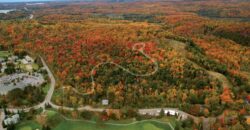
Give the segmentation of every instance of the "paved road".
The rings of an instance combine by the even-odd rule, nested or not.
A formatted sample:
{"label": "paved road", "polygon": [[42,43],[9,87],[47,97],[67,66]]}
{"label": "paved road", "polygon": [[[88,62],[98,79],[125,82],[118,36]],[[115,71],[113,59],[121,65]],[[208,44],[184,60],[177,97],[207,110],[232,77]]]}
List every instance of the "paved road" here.
{"label": "paved road", "polygon": [[44,103],[45,104],[50,103],[48,104],[52,104],[51,101],[51,99],[53,95],[55,87],[56,82],[55,79],[54,75],[52,73],[46,63],[42,57],[41,58],[43,65],[47,71],[48,73],[49,78],[50,76],[50,88],[45,98]]}

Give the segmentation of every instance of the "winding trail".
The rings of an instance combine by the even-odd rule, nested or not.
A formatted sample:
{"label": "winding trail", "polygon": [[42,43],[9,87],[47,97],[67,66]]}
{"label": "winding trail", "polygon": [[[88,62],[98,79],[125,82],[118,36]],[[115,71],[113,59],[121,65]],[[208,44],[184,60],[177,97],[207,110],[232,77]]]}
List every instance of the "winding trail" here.
{"label": "winding trail", "polygon": [[[151,60],[151,61],[154,65],[154,71],[149,73],[144,74],[140,74],[134,73],[130,71],[122,66],[116,63],[112,62],[106,62],[100,63],[93,67],[91,71],[91,77],[92,87],[90,92],[85,93],[81,93],[76,89],[72,87],[72,90],[76,93],[83,96],[89,95],[93,93],[94,93],[95,89],[95,84],[94,75],[96,74],[94,74],[99,67],[103,65],[111,64],[116,66],[126,72],[134,76],[139,77],[147,77],[153,75],[158,71],[159,67],[159,66],[156,60],[155,60],[151,57],[145,53],[144,52],[145,47],[145,43],[137,43],[135,44],[134,44],[132,48],[134,51],[138,51],[147,58]],[[137,48],[135,47],[139,45],[143,45],[142,46],[141,48]]]}

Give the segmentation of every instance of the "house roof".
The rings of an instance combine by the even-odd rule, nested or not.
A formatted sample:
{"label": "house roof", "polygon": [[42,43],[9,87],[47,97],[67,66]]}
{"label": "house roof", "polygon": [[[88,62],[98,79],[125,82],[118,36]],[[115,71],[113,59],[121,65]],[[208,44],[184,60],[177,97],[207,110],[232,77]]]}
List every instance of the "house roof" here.
{"label": "house roof", "polygon": [[109,100],[105,99],[103,99],[102,102],[103,105],[108,105],[109,104]]}
{"label": "house roof", "polygon": [[27,61],[33,61],[33,58],[29,57],[31,56],[26,55],[25,58]]}

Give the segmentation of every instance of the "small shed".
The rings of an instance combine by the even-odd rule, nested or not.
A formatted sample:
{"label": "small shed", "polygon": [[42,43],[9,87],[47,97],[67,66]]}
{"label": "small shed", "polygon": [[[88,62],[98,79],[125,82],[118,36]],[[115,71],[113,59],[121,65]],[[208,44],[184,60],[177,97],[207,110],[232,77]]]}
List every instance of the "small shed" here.
{"label": "small shed", "polygon": [[105,99],[102,100],[102,105],[108,105],[109,104],[109,100]]}

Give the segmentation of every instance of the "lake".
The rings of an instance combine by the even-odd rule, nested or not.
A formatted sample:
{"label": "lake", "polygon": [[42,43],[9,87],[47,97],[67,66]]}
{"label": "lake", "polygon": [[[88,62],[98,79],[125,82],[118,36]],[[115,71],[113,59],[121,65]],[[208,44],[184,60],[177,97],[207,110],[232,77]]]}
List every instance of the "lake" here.
{"label": "lake", "polygon": [[0,13],[4,13],[5,14],[12,11],[15,11],[15,9],[11,9],[7,10],[0,10]]}

